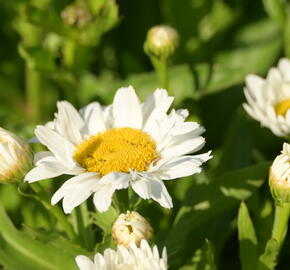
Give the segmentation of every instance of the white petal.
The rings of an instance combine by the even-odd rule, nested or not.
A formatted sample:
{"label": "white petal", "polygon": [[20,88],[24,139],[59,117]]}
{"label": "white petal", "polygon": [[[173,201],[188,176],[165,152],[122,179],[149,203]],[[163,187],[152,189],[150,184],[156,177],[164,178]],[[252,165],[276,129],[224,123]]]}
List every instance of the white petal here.
{"label": "white petal", "polygon": [[67,169],[63,166],[61,164],[49,163],[45,164],[47,165],[40,165],[30,170],[26,175],[24,181],[27,181],[31,183],[37,181],[50,178],[56,177],[65,173]]}
{"label": "white petal", "polygon": [[205,143],[205,139],[202,137],[194,137],[182,135],[180,136],[175,137],[175,141],[173,144],[166,147],[160,153],[161,157],[163,158],[167,158],[176,157],[184,155],[195,152],[199,150],[203,147]]}
{"label": "white petal", "polygon": [[97,173],[92,172],[88,172],[77,176],[73,177],[65,182],[57,191],[52,197],[51,202],[53,205],[63,198],[63,206],[65,213],[70,213],[73,209],[84,201],[97,189],[99,180]]}
{"label": "white petal", "polygon": [[89,105],[82,109],[82,113],[86,122],[88,131],[88,134],[92,135],[96,135],[97,133],[105,131],[106,129],[104,121],[103,111],[101,105],[97,102],[92,102],[94,103],[90,103]]}
{"label": "white petal", "polygon": [[98,211],[103,212],[107,210],[111,204],[112,196],[115,191],[115,190],[124,189],[128,187],[129,186],[129,182],[131,178],[130,174],[114,172],[111,173],[106,175],[99,181],[99,187],[94,196],[94,204]]}
{"label": "white petal", "polygon": [[113,114],[115,127],[129,127],[139,129],[141,129],[142,125],[142,115],[140,102],[136,94],[134,89],[130,86],[126,88],[120,88],[115,95],[113,105]]}
{"label": "white petal", "polygon": [[290,63],[289,59],[285,58],[283,58],[279,60],[278,67],[283,76],[285,80],[290,81]]}
{"label": "white petal", "polygon": [[60,160],[67,164],[68,167],[73,165],[76,163],[75,162],[72,157],[75,150],[75,146],[63,137],[54,131],[44,126],[37,126],[35,133],[40,142],[46,146],[47,146],[50,151]]}
{"label": "white petal", "polygon": [[80,255],[75,258],[75,259],[78,266],[80,270],[96,270],[96,269],[93,262],[87,257],[82,255]]}
{"label": "white petal", "polygon": [[142,108],[143,114],[143,129],[146,131],[150,130],[152,125],[155,125],[156,120],[161,119],[165,116],[168,110],[172,103],[174,98],[169,96],[168,95],[167,91],[163,89],[158,89],[151,95],[150,95],[144,103]]}
{"label": "white petal", "polygon": [[52,153],[49,151],[41,151],[36,153],[35,152],[34,159],[34,163],[36,163],[41,159],[45,158],[46,157],[50,157],[54,156],[53,153]]}
{"label": "white petal", "polygon": [[211,151],[208,151],[210,152],[204,154],[192,156],[185,156],[173,158],[165,162],[156,168],[152,168],[149,172],[153,173],[161,178],[161,179],[166,180],[175,179],[177,178],[189,176],[193,174],[201,172],[201,164],[213,157],[211,156],[210,155]]}
{"label": "white petal", "polygon": [[156,179],[156,177],[152,176],[143,174],[142,176],[138,176],[140,177],[134,181],[132,181],[131,185],[133,189],[141,198],[146,199],[152,198],[152,199],[156,201],[162,206],[166,208],[171,208],[173,207],[172,202],[172,200],[164,184],[161,180]]}
{"label": "white petal", "polygon": [[84,122],[78,112],[69,102],[65,101],[57,102],[58,112],[56,115],[55,123],[55,127],[56,131],[63,135],[64,137],[74,144],[79,144],[82,140],[82,138],[81,131],[84,126]]}

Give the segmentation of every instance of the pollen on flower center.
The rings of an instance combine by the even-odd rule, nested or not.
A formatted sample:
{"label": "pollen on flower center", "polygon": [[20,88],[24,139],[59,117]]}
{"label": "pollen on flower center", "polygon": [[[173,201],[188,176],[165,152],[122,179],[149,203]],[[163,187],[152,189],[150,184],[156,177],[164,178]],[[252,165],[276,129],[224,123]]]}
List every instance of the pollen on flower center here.
{"label": "pollen on flower center", "polygon": [[125,127],[126,128],[113,128],[103,133],[101,133],[91,137],[87,140],[78,145],[73,157],[75,160],[89,172],[98,172],[102,175],[105,175],[114,171],[128,173],[130,169],[138,171],[145,171],[150,163],[157,158],[156,144],[149,135],[142,131],[137,129]]}
{"label": "pollen on flower center", "polygon": [[288,110],[289,108],[290,110],[290,99],[285,99],[285,100],[278,102],[275,106],[275,110],[277,115],[287,116],[286,115],[286,114]]}

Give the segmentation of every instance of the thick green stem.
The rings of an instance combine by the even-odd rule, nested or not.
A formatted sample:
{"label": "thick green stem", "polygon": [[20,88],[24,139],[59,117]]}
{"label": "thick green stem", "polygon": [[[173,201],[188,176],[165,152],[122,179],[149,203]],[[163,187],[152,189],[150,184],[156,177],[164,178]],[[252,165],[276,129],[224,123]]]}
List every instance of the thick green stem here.
{"label": "thick green stem", "polygon": [[32,122],[36,122],[40,120],[41,118],[41,99],[42,101],[41,94],[41,78],[39,72],[38,72],[33,69],[26,63],[26,93],[27,101],[30,117],[32,121]]}
{"label": "thick green stem", "polygon": [[168,70],[168,62],[167,60],[163,60],[153,56],[149,58],[150,59],[157,73],[160,80],[161,86],[165,89],[169,90]]}
{"label": "thick green stem", "polygon": [[278,242],[281,248],[285,237],[287,233],[289,216],[290,212],[290,203],[283,203],[280,205],[276,205],[275,209],[275,213],[273,226],[272,233],[272,238],[275,238]]}
{"label": "thick green stem", "polygon": [[48,195],[48,193],[44,190],[40,184],[36,182],[30,185],[37,195],[40,201],[46,209],[50,211],[53,215],[60,223],[62,226],[64,230],[71,239],[75,240],[76,236],[71,225],[62,210],[56,204],[55,206],[51,205]]}
{"label": "thick green stem", "polygon": [[93,233],[92,229],[90,225],[90,220],[89,213],[86,202],[85,202],[80,205],[81,206],[76,208],[77,232],[78,230],[79,239],[83,246],[89,250],[93,247]]}

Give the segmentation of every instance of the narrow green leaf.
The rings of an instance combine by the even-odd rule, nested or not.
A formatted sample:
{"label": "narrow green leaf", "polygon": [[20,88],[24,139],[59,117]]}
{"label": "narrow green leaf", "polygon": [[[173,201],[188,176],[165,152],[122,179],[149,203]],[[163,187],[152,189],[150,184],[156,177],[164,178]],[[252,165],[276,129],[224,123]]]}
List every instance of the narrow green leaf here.
{"label": "narrow green leaf", "polygon": [[258,257],[257,252],[257,239],[254,227],[250,216],[247,208],[246,204],[242,202],[240,206],[239,212],[238,215],[238,232],[240,248],[240,258],[243,270],[256,270]]}
{"label": "narrow green leaf", "polygon": [[259,259],[258,270],[274,270],[276,265],[277,265],[277,258],[279,254],[279,245],[275,238],[274,240],[273,238],[268,241],[266,246],[265,251],[260,257]]}
{"label": "narrow green leaf", "polygon": [[278,23],[282,26],[285,24],[286,19],[285,8],[282,0],[262,0],[264,7],[265,10],[270,18]]}
{"label": "narrow green leaf", "polygon": [[202,248],[197,250],[192,258],[190,263],[180,268],[179,270],[216,270],[217,268],[215,263],[214,254],[214,247],[212,243],[208,240],[206,238],[206,241]]}
{"label": "narrow green leaf", "polygon": [[206,255],[208,267],[209,270],[217,270],[216,263],[215,264],[214,248],[213,244],[208,240],[206,238]]}

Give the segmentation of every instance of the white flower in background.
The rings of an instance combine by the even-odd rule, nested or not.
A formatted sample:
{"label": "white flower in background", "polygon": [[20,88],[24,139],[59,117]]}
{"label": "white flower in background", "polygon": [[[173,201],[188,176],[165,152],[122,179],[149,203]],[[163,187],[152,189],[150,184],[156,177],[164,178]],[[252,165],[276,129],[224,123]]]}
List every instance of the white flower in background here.
{"label": "white flower in background", "polygon": [[0,127],[0,183],[9,183],[23,180],[24,176],[27,172],[27,171],[31,169],[32,165],[32,155],[29,144],[14,134]]}
{"label": "white flower in background", "polygon": [[158,250],[155,245],[152,249],[149,245],[146,240],[142,240],[139,248],[134,244],[130,245],[129,249],[122,246],[117,246],[117,251],[110,249],[106,249],[103,254],[97,253],[94,258],[94,262],[85,256],[77,256],[76,259],[77,264],[80,270],[133,270],[167,270],[167,255],[165,247],[162,253],[162,257],[160,258]]}
{"label": "white flower in background", "polygon": [[290,135],[290,65],[290,61],[285,58],[279,60],[278,68],[272,68],[269,70],[266,80],[256,75],[248,75],[246,78],[246,87],[244,90],[245,95],[248,103],[244,103],[243,106],[250,116],[260,122],[262,126],[269,128],[276,135],[281,137]]}
{"label": "white flower in background", "polygon": [[290,146],[287,142],[283,144],[283,149],[281,152],[281,154],[276,157],[270,169],[269,182],[271,192],[274,198],[277,202],[290,202]]}
{"label": "white flower in background", "polygon": [[137,212],[128,210],[126,214],[122,213],[114,223],[112,229],[112,235],[114,240],[117,245],[121,245],[127,247],[129,247],[131,243],[135,243],[138,247],[142,239],[148,240],[152,237],[153,230],[151,226],[146,219]]}
{"label": "white flower in background", "polygon": [[158,89],[141,104],[133,88],[120,88],[115,95],[112,105],[105,107],[96,102],[90,104],[79,112],[67,101],[58,102],[58,110],[53,121],[44,126],[37,126],[35,133],[39,141],[47,147],[49,151],[40,152],[35,155],[35,166],[26,176],[26,181],[33,182],[65,174],[74,175],[71,179],[67,180],[52,197],[52,205],[63,199],[64,212],[69,213],[94,193],[94,204],[99,211],[105,211],[109,208],[114,191],[131,187],[143,199],[153,199],[166,208],[172,208],[172,201],[162,180],[169,180],[187,176],[201,172],[201,164],[211,158],[210,152],[197,155],[187,155],[201,149],[206,141],[201,135],[205,129],[195,122],[184,122],[189,112],[182,110],[167,112],[173,100],[168,94],[166,90]]}

